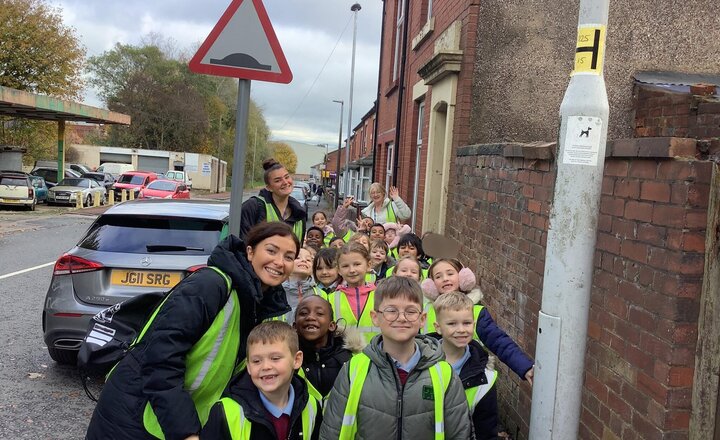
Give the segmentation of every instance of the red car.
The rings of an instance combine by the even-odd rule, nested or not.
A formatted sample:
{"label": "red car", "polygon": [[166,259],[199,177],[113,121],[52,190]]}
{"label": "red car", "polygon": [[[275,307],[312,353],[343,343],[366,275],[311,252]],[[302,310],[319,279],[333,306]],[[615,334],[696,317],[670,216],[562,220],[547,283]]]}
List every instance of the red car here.
{"label": "red car", "polygon": [[190,199],[190,192],[187,187],[183,182],[168,180],[154,180],[139,192],[139,199],[158,199],[162,198],[167,199]]}
{"label": "red car", "polygon": [[111,189],[115,189],[115,201],[121,201],[121,190],[127,190],[134,191],[135,197],[136,199],[138,197],[138,193],[150,183],[158,179],[157,174],[153,172],[139,171],[124,172],[113,185]]}

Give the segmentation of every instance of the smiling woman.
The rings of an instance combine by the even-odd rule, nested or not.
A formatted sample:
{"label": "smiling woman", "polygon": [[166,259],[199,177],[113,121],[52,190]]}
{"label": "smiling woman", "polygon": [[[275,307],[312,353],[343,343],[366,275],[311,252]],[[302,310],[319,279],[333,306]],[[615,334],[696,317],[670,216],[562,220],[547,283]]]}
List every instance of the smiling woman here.
{"label": "smiling woman", "polygon": [[171,292],[151,318],[141,338],[110,373],[88,427],[86,439],[151,439],[155,438],[178,439],[194,439],[207,419],[210,408],[220,396],[236,368],[244,364],[248,333],[260,322],[280,316],[290,311],[282,284],[291,274],[300,244],[291,227],[282,222],[262,223],[249,230],[245,242],[231,235],[217,246],[208,259],[208,268],[200,269],[180,282]]}

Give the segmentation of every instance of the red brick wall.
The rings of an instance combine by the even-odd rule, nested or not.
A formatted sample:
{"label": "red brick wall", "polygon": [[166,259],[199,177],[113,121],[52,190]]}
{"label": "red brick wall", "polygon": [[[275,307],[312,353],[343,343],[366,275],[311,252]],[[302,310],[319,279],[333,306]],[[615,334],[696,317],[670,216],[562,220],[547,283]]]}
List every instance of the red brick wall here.
{"label": "red brick wall", "polygon": [[[591,304],[580,432],[580,439],[687,439],[690,414],[699,304],[704,267],[704,243],[712,162],[670,157],[674,140],[656,139],[656,146],[665,144],[665,157],[639,157],[640,149],[627,149],[628,141],[613,144],[605,166]],[[501,145],[461,147],[455,160],[456,170],[448,201],[454,221],[448,223],[448,234],[463,243],[461,258],[480,278],[486,304],[496,321],[529,355],[534,356],[538,312],[540,308],[548,221],[552,201],[555,172],[552,160],[529,159],[527,152],[534,149]],[[516,438],[527,439],[532,389],[501,364],[498,390],[501,417]]]}
{"label": "red brick wall", "polygon": [[720,101],[712,97],[705,97],[689,93],[675,92],[655,86],[638,84],[635,88],[635,137],[675,136],[702,139],[720,137]]}

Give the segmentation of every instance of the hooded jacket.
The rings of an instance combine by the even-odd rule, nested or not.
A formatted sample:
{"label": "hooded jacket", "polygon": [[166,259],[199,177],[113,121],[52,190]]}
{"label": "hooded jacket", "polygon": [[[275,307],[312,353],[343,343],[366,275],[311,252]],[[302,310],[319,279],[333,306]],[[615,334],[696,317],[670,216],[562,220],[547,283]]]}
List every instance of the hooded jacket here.
{"label": "hooded jacket", "polygon": [[361,352],[365,345],[364,338],[355,328],[349,327],[340,334],[329,338],[326,347],[316,348],[300,339],[300,348],[303,353],[303,361],[302,366],[305,376],[323,396],[327,396],[332,388],[338,374],[345,363],[355,354]]}
{"label": "hooded jacket", "polygon": [[[245,238],[249,230],[257,224],[267,220],[265,205],[255,197],[251,197],[242,203],[242,208],[240,230],[240,237]],[[290,209],[290,216],[284,221],[292,227],[298,221],[302,222],[303,230],[305,230],[307,219],[307,212],[296,199],[290,196],[288,200],[288,209]],[[273,200],[272,193],[266,189],[261,189],[257,197],[262,199],[271,204],[276,213],[278,219],[282,219],[283,215],[279,211]],[[304,231],[303,237],[299,237],[300,242],[303,243],[304,239]]]}
{"label": "hooded jacket", "polygon": [[[358,427],[356,439],[382,439],[415,440],[432,438],[434,430],[434,401],[423,398],[423,390],[432,389],[432,383],[428,369],[445,357],[437,341],[425,335],[418,335],[415,339],[421,353],[420,361],[409,374],[406,383],[402,386],[393,360],[381,348],[382,335],[377,335],[363,351],[371,361],[360,399],[357,414]],[[465,440],[474,438],[467,402],[459,377],[453,375],[445,395],[444,412],[445,439],[450,440],[460,439]],[[350,381],[346,364],[340,372],[324,409],[324,418],[319,438],[326,440],[338,440],[350,388]]]}
{"label": "hooded jacket", "polygon": [[[139,439],[154,438],[146,432],[143,422],[143,412],[147,402],[151,404],[167,440],[183,439],[200,431],[201,425],[196,409],[189,393],[184,389],[185,357],[208,329],[227,301],[228,293],[225,280],[212,269],[202,269],[179,283],[157,314],[143,339],[121,360],[110,374],[101,394],[88,428],[86,439]],[[271,287],[263,293],[260,281],[246,257],[244,243],[232,234],[215,248],[208,260],[208,265],[216,266],[229,276],[240,303],[240,334],[237,364],[245,358],[247,336],[252,328],[265,319],[281,315],[290,311],[282,286]]]}
{"label": "hooded jacket", "polygon": [[390,221],[387,217],[387,211],[388,205],[392,204],[392,208],[398,221],[409,219],[411,216],[412,212],[408,205],[398,196],[394,201],[386,197],[381,208],[380,212],[376,212],[372,202],[366,207],[362,211],[363,216],[372,218],[373,222],[383,224]]}
{"label": "hooded jacket", "polygon": [[[259,390],[254,384],[249,374],[245,371],[233,380],[229,386],[225,396],[233,399],[241,406],[245,416],[252,425],[250,440],[277,440],[277,435],[259,395]],[[309,396],[307,386],[304,380],[294,374],[291,381],[295,397],[290,417],[290,424],[287,440],[303,440],[301,414],[308,402]],[[212,407],[208,421],[201,433],[201,439],[216,440],[232,440],[223,405],[218,402]],[[315,421],[315,427],[311,439],[317,439],[323,413],[318,409]]]}
{"label": "hooded jacket", "polygon": [[299,281],[288,280],[282,283],[282,285],[285,291],[287,300],[292,310],[286,315],[287,320],[286,321],[291,324],[294,322],[294,314],[301,297],[307,296],[315,294],[313,288],[316,284],[311,276]]}

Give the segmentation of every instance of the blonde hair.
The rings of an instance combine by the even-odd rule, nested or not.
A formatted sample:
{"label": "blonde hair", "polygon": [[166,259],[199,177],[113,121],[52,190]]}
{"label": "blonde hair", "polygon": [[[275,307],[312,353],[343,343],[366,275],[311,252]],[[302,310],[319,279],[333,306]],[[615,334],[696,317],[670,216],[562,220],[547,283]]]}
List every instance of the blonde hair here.
{"label": "blonde hair", "polygon": [[280,321],[269,321],[258,324],[249,334],[247,341],[247,355],[249,355],[251,345],[258,344],[269,344],[277,342],[281,342],[286,343],[290,351],[294,356],[299,350],[299,342],[297,333],[290,324]]}
{"label": "blonde hair", "polygon": [[337,267],[339,267],[341,256],[346,255],[353,253],[357,253],[361,255],[366,261],[370,262],[370,257],[368,249],[362,244],[354,241],[350,241],[339,249],[335,262]]}
{"label": "blonde hair", "polygon": [[394,275],[398,272],[398,268],[403,261],[410,261],[417,265],[418,269],[418,273],[422,276],[422,268],[419,261],[415,258],[411,256],[406,256],[399,259],[393,268],[392,273]]}
{"label": "blonde hair", "polygon": [[438,316],[445,311],[473,311],[474,303],[468,296],[458,291],[453,291],[441,295],[434,301],[433,306],[437,316]]}
{"label": "blonde hair", "polygon": [[368,192],[368,194],[374,191],[375,190],[382,192],[383,195],[387,195],[387,193],[383,185],[377,182],[375,182],[370,185]]}

